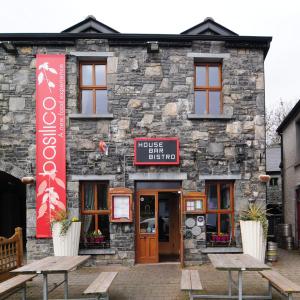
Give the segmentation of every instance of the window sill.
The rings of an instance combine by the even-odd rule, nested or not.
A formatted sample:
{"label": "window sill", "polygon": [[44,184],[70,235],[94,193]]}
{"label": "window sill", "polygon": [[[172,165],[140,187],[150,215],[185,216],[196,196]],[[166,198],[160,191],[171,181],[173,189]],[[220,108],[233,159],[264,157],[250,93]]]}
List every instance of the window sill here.
{"label": "window sill", "polygon": [[193,120],[201,120],[205,119],[220,120],[229,120],[233,118],[233,116],[231,115],[214,115],[198,114],[188,114],[188,119]]}
{"label": "window sill", "polygon": [[243,253],[243,252],[242,248],[234,247],[208,247],[204,249],[203,248],[202,253],[210,254],[213,253]]}
{"label": "window sill", "polygon": [[116,250],[112,249],[108,248],[110,249],[79,249],[79,254],[82,255],[114,255],[116,254]]}
{"label": "window sill", "polygon": [[96,119],[94,120],[101,119],[114,119],[113,114],[112,114],[106,113],[108,114],[70,114],[69,117],[71,119]]}

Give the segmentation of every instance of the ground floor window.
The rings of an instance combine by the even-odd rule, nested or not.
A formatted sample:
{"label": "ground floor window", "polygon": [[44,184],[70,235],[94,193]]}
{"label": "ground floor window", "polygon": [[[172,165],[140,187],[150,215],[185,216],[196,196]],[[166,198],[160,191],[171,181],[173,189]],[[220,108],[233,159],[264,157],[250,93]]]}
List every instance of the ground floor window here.
{"label": "ground floor window", "polygon": [[110,248],[110,231],[108,200],[108,182],[81,182],[80,185],[81,211],[81,219],[82,223],[81,236],[81,248]]}
{"label": "ground floor window", "polygon": [[206,182],[207,207],[206,224],[207,238],[207,242],[216,245],[229,245],[233,241],[234,233],[234,203],[233,182],[220,181],[220,182]]}

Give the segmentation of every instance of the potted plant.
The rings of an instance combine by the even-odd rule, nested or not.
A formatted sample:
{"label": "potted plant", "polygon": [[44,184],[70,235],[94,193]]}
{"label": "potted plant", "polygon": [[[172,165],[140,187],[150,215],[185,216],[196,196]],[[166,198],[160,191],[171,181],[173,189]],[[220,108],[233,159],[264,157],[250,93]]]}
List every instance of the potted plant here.
{"label": "potted plant", "polygon": [[104,237],[99,229],[97,230],[96,230],[93,232],[94,242],[100,244],[98,243],[102,243],[104,241]]}
{"label": "potted plant", "polygon": [[74,217],[71,219],[68,218],[68,214],[65,210],[61,210],[56,213],[53,217],[51,221],[52,234],[54,250],[54,256],[74,256],[78,255],[79,246],[80,234],[81,223],[78,218]]}
{"label": "potted plant", "polygon": [[242,211],[240,215],[240,222],[241,234],[242,238],[243,252],[252,256],[263,262],[265,261],[266,242],[267,238],[268,226],[267,214],[265,209],[261,206],[254,203],[250,203],[247,210]]}

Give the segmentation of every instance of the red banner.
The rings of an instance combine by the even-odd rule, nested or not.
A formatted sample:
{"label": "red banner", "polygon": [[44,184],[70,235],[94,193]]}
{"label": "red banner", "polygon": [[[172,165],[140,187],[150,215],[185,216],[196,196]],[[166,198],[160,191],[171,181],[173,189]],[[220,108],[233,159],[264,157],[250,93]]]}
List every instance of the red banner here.
{"label": "red banner", "polygon": [[65,55],[43,55],[41,54],[36,56],[36,221],[36,237],[43,238],[51,237],[50,219],[59,210],[66,210],[66,176],[65,139]]}

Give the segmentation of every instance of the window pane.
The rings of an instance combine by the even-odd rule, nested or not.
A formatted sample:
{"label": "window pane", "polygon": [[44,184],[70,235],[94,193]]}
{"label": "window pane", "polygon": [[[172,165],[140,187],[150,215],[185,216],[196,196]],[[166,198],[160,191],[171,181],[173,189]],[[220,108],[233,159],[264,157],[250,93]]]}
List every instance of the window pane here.
{"label": "window pane", "polygon": [[221,233],[230,233],[231,227],[231,215],[229,214],[221,214],[220,219],[220,229]]}
{"label": "window pane", "polygon": [[220,82],[219,69],[218,67],[209,67],[209,85],[210,87],[215,86],[220,86]]}
{"label": "window pane", "polygon": [[96,113],[107,113],[108,111],[107,94],[107,90],[97,90],[96,93]]}
{"label": "window pane", "polygon": [[109,227],[109,215],[99,215],[98,218],[98,222],[100,231],[104,237],[104,239],[106,242],[110,240]]}
{"label": "window pane", "polygon": [[206,86],[206,67],[202,66],[197,66],[196,69],[196,86]]}
{"label": "window pane", "polygon": [[108,209],[107,202],[107,185],[101,184],[97,184],[97,194],[98,198],[97,200],[98,210],[104,210]]}
{"label": "window pane", "polygon": [[207,232],[211,232],[218,233],[218,215],[216,214],[207,214],[206,226],[206,230]]}
{"label": "window pane", "polygon": [[96,65],[95,67],[96,81],[96,85],[98,85],[105,86],[106,84],[106,66],[104,65]]}
{"label": "window pane", "polygon": [[82,113],[84,114],[88,114],[93,113],[93,91],[89,90],[83,90],[82,93]]}
{"label": "window pane", "polygon": [[92,69],[93,71],[92,65],[82,65],[82,85],[91,85],[93,84],[92,77]]}
{"label": "window pane", "polygon": [[195,91],[195,114],[205,114],[207,113],[206,106],[206,92],[204,91]]}
{"label": "window pane", "polygon": [[208,208],[211,209],[218,209],[218,205],[217,192],[217,185],[209,185],[208,188]]}
{"label": "window pane", "polygon": [[221,184],[220,186],[221,192],[220,190],[221,196],[221,209],[229,209],[230,207],[230,185],[228,184]]}
{"label": "window pane", "polygon": [[220,114],[221,111],[220,106],[220,92],[209,92],[209,113],[212,114]]}
{"label": "window pane", "polygon": [[149,195],[146,196],[144,195],[139,197],[141,198],[139,199],[140,203],[140,232],[143,233],[155,233],[155,196]]}
{"label": "window pane", "polygon": [[86,238],[90,236],[92,236],[92,234],[95,230],[95,216],[93,215],[81,215],[82,227],[82,229],[83,237]]}
{"label": "window pane", "polygon": [[94,193],[93,184],[91,183],[85,183],[84,186],[84,210],[91,210],[95,209],[94,204]]}

